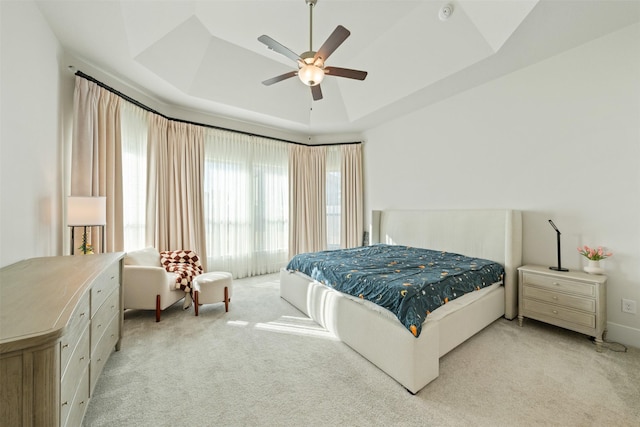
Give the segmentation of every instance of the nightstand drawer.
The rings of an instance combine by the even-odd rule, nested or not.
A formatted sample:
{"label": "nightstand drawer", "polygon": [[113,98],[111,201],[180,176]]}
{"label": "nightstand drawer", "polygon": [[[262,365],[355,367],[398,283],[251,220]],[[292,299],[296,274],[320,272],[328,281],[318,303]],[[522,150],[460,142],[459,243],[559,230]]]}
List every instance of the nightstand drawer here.
{"label": "nightstand drawer", "polygon": [[[563,308],[555,305],[545,303],[527,299],[524,299],[523,304],[526,316],[529,317],[548,322],[548,318],[562,320],[590,328],[595,328],[596,324],[596,319],[595,314],[590,314]],[[531,315],[535,313],[539,314],[541,316]]]}
{"label": "nightstand drawer", "polygon": [[525,298],[534,299],[542,301],[561,305],[568,308],[572,308],[585,311],[592,313],[595,313],[596,303],[594,298],[588,298],[570,295],[558,292],[555,292],[527,285],[524,285],[523,290],[523,294]]}
{"label": "nightstand drawer", "polygon": [[526,272],[523,273],[524,285],[529,284],[534,285],[551,290],[592,297],[595,297],[596,293],[596,284],[578,282],[574,280],[568,280],[556,277],[546,276],[538,274],[533,274]]}

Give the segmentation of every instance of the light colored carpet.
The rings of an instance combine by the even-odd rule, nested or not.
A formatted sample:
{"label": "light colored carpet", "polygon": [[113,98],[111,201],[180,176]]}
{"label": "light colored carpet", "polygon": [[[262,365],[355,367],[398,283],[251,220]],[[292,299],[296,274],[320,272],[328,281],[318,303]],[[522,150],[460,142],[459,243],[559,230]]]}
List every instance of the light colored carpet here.
{"label": "light colored carpet", "polygon": [[530,320],[521,329],[516,321],[498,320],[441,359],[439,377],[414,396],[380,370],[304,316],[280,297],[278,274],[235,281],[229,312],[225,313],[223,303],[201,306],[199,317],[177,304],[163,312],[161,323],[155,323],[153,311],[126,311],[122,350],[112,354],[98,382],[84,419],[85,426],[516,426],[640,426],[640,349],[615,352],[616,345],[599,354],[586,336]]}

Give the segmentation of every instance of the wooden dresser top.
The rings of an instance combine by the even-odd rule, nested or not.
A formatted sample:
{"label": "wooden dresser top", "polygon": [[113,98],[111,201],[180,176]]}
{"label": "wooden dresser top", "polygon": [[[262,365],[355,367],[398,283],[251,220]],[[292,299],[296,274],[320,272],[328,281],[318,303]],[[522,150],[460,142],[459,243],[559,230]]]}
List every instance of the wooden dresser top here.
{"label": "wooden dresser top", "polygon": [[124,257],[123,252],[92,255],[64,256],[33,258],[21,261],[0,269],[0,353],[16,350],[26,345],[35,345],[39,340],[46,341],[56,338],[62,335],[72,313],[81,298],[90,288],[95,279],[107,268]]}

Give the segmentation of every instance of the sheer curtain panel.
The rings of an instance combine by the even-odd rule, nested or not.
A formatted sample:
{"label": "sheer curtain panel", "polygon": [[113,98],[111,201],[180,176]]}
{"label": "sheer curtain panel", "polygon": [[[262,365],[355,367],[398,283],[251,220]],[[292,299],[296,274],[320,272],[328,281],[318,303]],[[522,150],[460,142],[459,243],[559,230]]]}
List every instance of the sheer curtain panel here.
{"label": "sheer curtain panel", "polygon": [[124,236],[124,250],[129,251],[144,248],[147,243],[145,232],[146,212],[147,162],[148,112],[128,102],[122,102],[121,110],[122,126],[122,154],[123,176],[126,183],[123,187],[123,214]]}
{"label": "sheer curtain panel", "polygon": [[326,218],[327,240],[327,249],[338,249],[345,246],[341,244],[342,234],[341,230],[342,226],[341,216],[342,204],[342,189],[341,166],[342,155],[341,146],[337,145],[333,146],[327,146],[326,177]]}
{"label": "sheer curtain panel", "polygon": [[288,155],[288,144],[264,138],[216,129],[207,129],[205,143],[205,175],[204,180],[207,250],[210,269],[232,272],[236,278],[276,272],[287,262],[288,199],[287,195]]}

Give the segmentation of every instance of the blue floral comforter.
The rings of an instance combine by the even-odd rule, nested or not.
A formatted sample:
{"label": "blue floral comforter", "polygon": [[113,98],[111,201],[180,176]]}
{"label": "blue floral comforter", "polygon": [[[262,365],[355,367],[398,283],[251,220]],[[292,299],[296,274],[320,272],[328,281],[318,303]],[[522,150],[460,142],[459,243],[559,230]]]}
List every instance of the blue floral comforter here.
{"label": "blue floral comforter", "polygon": [[488,260],[468,257],[458,254],[404,246],[379,244],[370,246],[339,250],[333,250],[295,255],[287,266],[288,270],[299,271],[324,284],[337,290],[375,303],[391,311],[415,337],[420,335],[422,323],[430,312],[460,296],[503,280],[504,270],[500,264]]}

